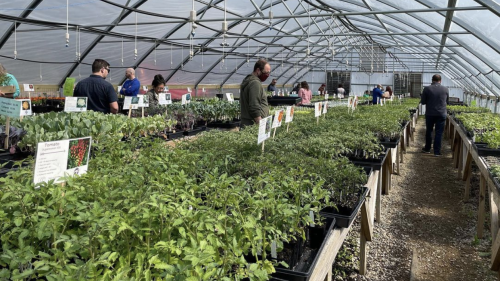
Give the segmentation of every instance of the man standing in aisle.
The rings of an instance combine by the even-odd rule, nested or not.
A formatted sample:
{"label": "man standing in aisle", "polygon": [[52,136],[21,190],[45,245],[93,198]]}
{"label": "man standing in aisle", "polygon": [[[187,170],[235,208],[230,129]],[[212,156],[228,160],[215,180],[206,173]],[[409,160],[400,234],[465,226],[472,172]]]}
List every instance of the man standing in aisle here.
{"label": "man standing in aisle", "polygon": [[269,92],[275,92],[277,95],[277,91],[276,86],[277,81],[276,79],[272,79],[272,82],[268,85],[267,90]]}
{"label": "man standing in aisle", "polygon": [[127,79],[124,83],[120,91],[120,94],[126,96],[137,96],[139,92],[140,88],[140,84],[139,80],[135,77],[135,70],[132,68],[127,68],[125,74],[125,75]]}
{"label": "man standing in aisle", "polygon": [[426,105],[426,111],[425,115],[426,119],[426,143],[424,148],[422,148],[422,152],[426,153],[430,153],[432,141],[432,133],[435,125],[435,134],[433,147],[435,156],[441,156],[441,141],[447,114],[446,105],[448,104],[449,96],[449,92],[447,88],[441,85],[441,77],[438,73],[432,76],[432,84],[424,88],[421,98],[421,104]]}
{"label": "man standing in aisle", "polygon": [[266,81],[271,72],[271,68],[268,62],[264,59],[260,59],[255,64],[253,73],[248,75],[243,81],[240,87],[240,93],[241,125],[242,127],[259,123],[261,119],[267,117],[269,114],[269,109],[267,100],[267,96],[262,85],[262,82]]}
{"label": "man standing in aisle", "polygon": [[100,59],[96,59],[92,65],[92,75],[89,77],[84,79],[77,84],[74,91],[74,97],[88,97],[88,109],[105,113],[111,113],[116,114],[118,111],[117,95],[112,85],[105,80],[110,71],[110,66],[107,61]]}
{"label": "man standing in aisle", "polygon": [[373,95],[372,104],[375,105],[381,102],[382,96],[383,94],[382,89],[382,85],[378,84],[373,90]]}

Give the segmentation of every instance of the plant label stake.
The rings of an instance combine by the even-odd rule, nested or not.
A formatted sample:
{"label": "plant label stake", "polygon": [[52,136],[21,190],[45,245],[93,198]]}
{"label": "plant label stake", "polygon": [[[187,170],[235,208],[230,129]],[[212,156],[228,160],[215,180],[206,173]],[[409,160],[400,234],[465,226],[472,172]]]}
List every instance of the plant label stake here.
{"label": "plant label stake", "polygon": [[272,120],[273,116],[268,116],[268,117],[261,119],[259,123],[259,129],[258,140],[258,144],[262,143],[262,152],[264,152],[264,148],[265,140],[266,140],[270,137],[272,125]]}
{"label": "plant label stake", "polygon": [[129,107],[128,118],[131,118],[131,115],[132,105],[131,103]]}
{"label": "plant label stake", "polygon": [[276,132],[277,128],[280,127],[281,127],[282,123],[283,116],[284,114],[284,110],[276,110],[275,114],[274,115],[274,119],[272,124],[272,128],[274,128],[273,136],[273,140],[274,139]]}
{"label": "plant label stake", "polygon": [[295,106],[287,106],[286,110],[286,114],[285,123],[287,123],[287,133],[289,130],[289,125],[293,120],[294,110]]}
{"label": "plant label stake", "polygon": [[319,124],[319,117],[321,116],[322,110],[322,102],[317,102],[315,105],[315,116],[317,119],[317,124]]}
{"label": "plant label stake", "polygon": [[142,118],[144,118],[144,107],[140,108],[142,109]]}
{"label": "plant label stake", "polygon": [[311,227],[315,227],[315,225],[314,220],[315,222],[314,212],[311,210],[310,209],[309,215],[312,221],[311,226]]}

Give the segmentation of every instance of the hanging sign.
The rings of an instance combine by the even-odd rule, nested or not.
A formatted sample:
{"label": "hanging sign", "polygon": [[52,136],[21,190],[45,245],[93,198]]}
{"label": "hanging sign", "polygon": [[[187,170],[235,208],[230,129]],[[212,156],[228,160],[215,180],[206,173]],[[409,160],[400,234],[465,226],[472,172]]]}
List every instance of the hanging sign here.
{"label": "hanging sign", "polygon": [[234,98],[233,93],[226,93],[225,95],[227,100],[231,103],[234,102]]}
{"label": "hanging sign", "polygon": [[54,179],[57,182],[61,182],[60,178],[67,175],[72,176],[86,173],[88,169],[88,163],[90,155],[91,137],[82,138],[38,143],[35,165],[34,178],[34,183],[47,182]]}
{"label": "hanging sign", "polygon": [[289,123],[293,121],[294,110],[294,106],[287,106],[286,109],[286,114],[285,123]]}
{"label": "hanging sign", "polygon": [[17,118],[23,116],[32,115],[31,99],[16,99],[0,98],[0,115],[3,115],[8,117]]}
{"label": "hanging sign", "polygon": [[160,93],[159,96],[159,105],[168,105],[172,104],[171,95],[170,93]]}
{"label": "hanging sign", "polygon": [[266,140],[270,138],[271,131],[272,125],[272,120],[273,116],[269,116],[265,118],[262,118],[259,123],[258,141],[258,145],[259,144]]}
{"label": "hanging sign", "polygon": [[80,112],[87,111],[87,97],[66,97],[65,100],[64,111],[67,112]]}
{"label": "hanging sign", "polygon": [[187,93],[187,94],[182,95],[181,105],[182,103],[182,105],[187,104],[189,104],[191,100],[191,93]]}
{"label": "hanging sign", "polygon": [[24,91],[27,92],[34,92],[34,85],[32,84],[23,84]]}
{"label": "hanging sign", "polygon": [[73,96],[74,89],[75,85],[76,79],[71,77],[67,77],[69,78],[66,78],[63,89],[63,92],[64,96]]}
{"label": "hanging sign", "polygon": [[140,95],[136,96],[126,96],[124,100],[124,102],[123,109],[127,110],[131,107],[129,106],[132,105],[132,109],[137,109],[141,107],[148,107],[149,105],[149,100],[147,95]]}
{"label": "hanging sign", "polygon": [[279,127],[281,127],[282,123],[282,121],[284,114],[284,110],[277,110],[275,113],[273,121],[272,126],[273,129]]}

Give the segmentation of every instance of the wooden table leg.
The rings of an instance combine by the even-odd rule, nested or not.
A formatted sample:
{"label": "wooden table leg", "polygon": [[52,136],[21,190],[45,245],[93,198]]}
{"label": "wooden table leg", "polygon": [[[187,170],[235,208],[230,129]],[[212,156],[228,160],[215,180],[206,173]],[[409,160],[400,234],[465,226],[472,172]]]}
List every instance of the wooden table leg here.
{"label": "wooden table leg", "polygon": [[463,158],[464,151],[463,146],[464,146],[463,143],[460,143],[459,145],[458,162],[458,179],[461,179],[462,177]]}
{"label": "wooden table leg", "polygon": [[381,167],[378,177],[378,186],[376,194],[376,221],[380,223],[381,221],[381,203],[383,180],[383,167]]}
{"label": "wooden table leg", "polygon": [[403,150],[404,152],[404,136],[401,136],[401,138],[400,143],[401,143],[399,151],[400,157],[400,162],[403,163],[404,163]]}
{"label": "wooden table leg", "polygon": [[471,185],[472,169],[471,164],[469,164],[469,168],[467,172],[466,184],[465,187],[464,199],[465,201],[469,200]]}
{"label": "wooden table leg", "polygon": [[400,151],[399,153],[400,149],[400,145],[398,144],[396,152],[396,166],[397,174],[400,175]]}
{"label": "wooden table leg", "polygon": [[483,174],[481,174],[480,179],[480,188],[479,201],[478,216],[477,235],[478,239],[482,239],[483,237],[484,226],[485,216],[485,207],[486,187],[486,180]]}

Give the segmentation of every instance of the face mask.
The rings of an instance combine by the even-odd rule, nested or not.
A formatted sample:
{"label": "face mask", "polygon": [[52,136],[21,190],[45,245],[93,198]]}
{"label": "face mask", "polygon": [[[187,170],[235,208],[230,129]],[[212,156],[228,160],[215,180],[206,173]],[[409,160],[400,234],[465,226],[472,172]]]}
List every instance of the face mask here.
{"label": "face mask", "polygon": [[258,77],[262,83],[263,82],[267,80],[267,79],[270,75],[269,73],[265,73],[261,72],[261,73]]}

